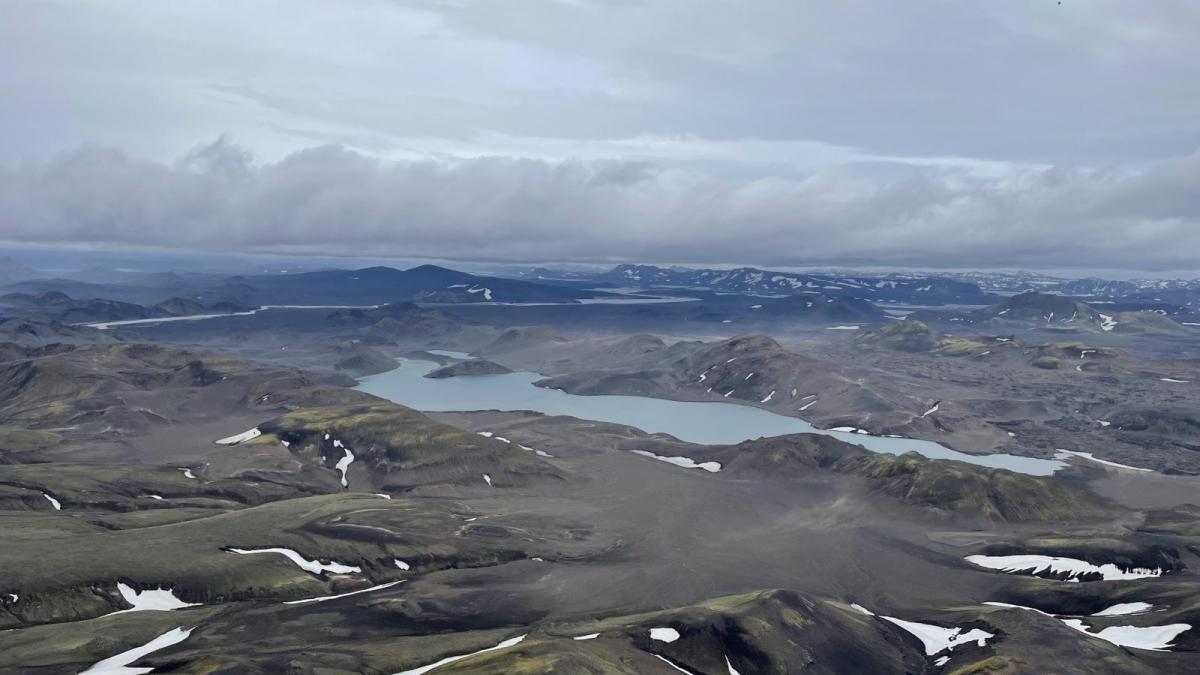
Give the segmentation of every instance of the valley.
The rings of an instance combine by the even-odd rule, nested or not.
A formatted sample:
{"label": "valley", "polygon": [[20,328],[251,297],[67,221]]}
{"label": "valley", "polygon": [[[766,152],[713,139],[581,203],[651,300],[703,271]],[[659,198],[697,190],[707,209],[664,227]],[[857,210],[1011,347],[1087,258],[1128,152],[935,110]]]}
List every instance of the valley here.
{"label": "valley", "polygon": [[[524,304],[447,303],[428,285],[390,298],[331,288],[304,306],[73,322],[50,316],[61,303],[12,305],[0,328],[0,514],[10,545],[0,551],[0,651],[7,666],[29,672],[79,672],[113,659],[164,672],[574,673],[1001,672],[1189,672],[1200,647],[1198,587],[1200,466],[1192,432],[1199,374],[1190,329],[1182,324],[1170,343],[1116,330],[1078,310],[1072,335],[1045,324],[1040,297],[1000,299],[960,323],[957,305],[896,315],[865,301],[808,293],[774,301],[831,306],[828,311],[764,312],[771,298],[693,294],[688,302],[544,303],[579,291],[529,290]],[[646,289],[648,299],[693,293]]]}

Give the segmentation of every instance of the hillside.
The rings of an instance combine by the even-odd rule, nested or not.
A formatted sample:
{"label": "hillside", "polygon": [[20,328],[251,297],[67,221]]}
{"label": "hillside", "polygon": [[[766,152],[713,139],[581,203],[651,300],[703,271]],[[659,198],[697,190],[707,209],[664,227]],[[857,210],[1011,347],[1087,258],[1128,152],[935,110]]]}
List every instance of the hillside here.
{"label": "hillside", "polygon": [[432,265],[423,265],[406,270],[384,267],[373,267],[354,270],[333,270],[291,274],[244,276],[229,278],[227,282],[247,285],[257,290],[265,304],[280,304],[369,305],[407,301],[437,303],[513,302],[568,302],[581,298],[589,298],[604,294],[567,287],[526,281],[474,275]]}

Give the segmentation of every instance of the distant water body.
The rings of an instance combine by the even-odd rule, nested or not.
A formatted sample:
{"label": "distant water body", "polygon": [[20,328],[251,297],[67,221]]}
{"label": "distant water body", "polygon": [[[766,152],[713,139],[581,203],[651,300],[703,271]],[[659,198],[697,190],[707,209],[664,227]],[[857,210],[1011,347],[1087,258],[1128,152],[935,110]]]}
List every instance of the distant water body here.
{"label": "distant water body", "polygon": [[[683,441],[704,444],[734,444],[755,438],[800,433],[821,434],[862,446],[874,452],[900,454],[911,451],[933,459],[950,459],[1032,475],[1049,475],[1064,466],[1064,462],[1003,454],[971,455],[955,451],[930,441],[883,437],[819,429],[800,419],[777,414],[763,409],[734,403],[677,401],[644,397],[616,395],[582,396],[532,385],[545,376],[528,372],[431,379],[423,376],[439,365],[428,361],[406,360],[395,370],[361,378],[357,389],[415,409],[434,412],[484,410],[527,410],[632,426],[647,432],[669,434]],[[458,353],[439,352],[444,355],[466,356]]]}

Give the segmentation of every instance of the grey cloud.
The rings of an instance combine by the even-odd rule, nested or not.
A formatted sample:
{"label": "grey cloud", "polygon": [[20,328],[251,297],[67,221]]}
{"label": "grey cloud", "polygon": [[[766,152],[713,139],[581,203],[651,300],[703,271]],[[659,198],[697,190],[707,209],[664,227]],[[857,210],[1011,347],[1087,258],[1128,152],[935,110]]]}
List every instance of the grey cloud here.
{"label": "grey cloud", "polygon": [[166,158],[198,139],[229,132],[273,158],[322,138],[377,152],[404,147],[407,138],[433,138],[460,145],[483,135],[598,140],[689,135],[717,141],[816,142],[882,156],[940,156],[1077,166],[1181,156],[1200,146],[1200,5],[1191,0],[1055,2],[1051,0],[915,3],[856,0],[844,2],[647,0],[496,3],[490,0],[331,1],[151,3],[13,0],[0,27],[0,84],[8,94],[0,114],[5,133],[0,156],[19,157],[96,141]]}
{"label": "grey cloud", "polygon": [[248,151],[223,138],[170,163],[137,159],[118,150],[88,146],[44,160],[0,168],[0,240],[15,242],[81,242],[111,246],[193,247],[209,250],[374,255],[510,261],[590,261],[661,260],[694,263],[746,262],[763,265],[861,263],[924,266],[1195,268],[1200,242],[1200,153],[1139,167],[1018,169],[997,176],[955,168],[915,169],[889,180],[843,166],[796,177],[744,177],[644,162],[604,161],[554,161],[492,157],[452,160],[384,161],[338,146],[311,147],[271,162],[255,162]]}

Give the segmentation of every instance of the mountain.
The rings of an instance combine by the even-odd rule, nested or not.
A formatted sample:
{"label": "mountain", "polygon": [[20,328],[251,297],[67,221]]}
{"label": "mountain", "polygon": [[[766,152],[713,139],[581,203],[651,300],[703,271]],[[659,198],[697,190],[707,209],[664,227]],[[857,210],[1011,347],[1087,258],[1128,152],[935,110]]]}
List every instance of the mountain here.
{"label": "mountain", "polygon": [[1074,319],[1095,318],[1099,313],[1084,303],[1067,296],[1034,292],[1028,292],[1013,296],[977,312],[981,316],[1003,317],[1007,320],[1028,321],[1066,321]]}
{"label": "mountain", "polygon": [[891,321],[877,330],[861,333],[854,338],[855,344],[870,345],[875,345],[898,351],[911,352],[930,352],[939,346],[939,340],[933,336],[928,326],[922,322],[917,320]]}
{"label": "mountain", "polygon": [[656,266],[624,264],[594,277],[597,282],[639,287],[674,287],[751,295],[794,295],[804,293],[819,293],[825,296],[862,298],[877,302],[901,302],[923,304],[986,304],[996,299],[972,283],[930,275],[906,275],[810,274],[771,271],[748,267],[729,270],[705,269],[666,268]]}
{"label": "mountain", "polygon": [[237,303],[219,302],[208,305],[182,298],[171,298],[152,307],[109,299],[75,299],[57,290],[38,293],[12,293],[0,296],[0,307],[9,308],[9,313],[23,317],[67,324],[77,324],[173,317],[200,314],[245,311],[252,308]]}
{"label": "mountain", "polygon": [[0,345],[6,344],[32,348],[38,348],[55,345],[82,343],[105,343],[115,341],[113,336],[103,331],[83,326],[72,326],[55,322],[50,323],[17,318],[11,319],[0,319]]}
{"label": "mountain", "polygon": [[264,304],[332,305],[369,305],[406,301],[438,303],[513,302],[569,302],[602,294],[585,290],[519,280],[474,275],[432,265],[424,265],[406,270],[380,266],[354,270],[329,270],[296,274],[243,276],[228,278],[227,283],[244,284],[259,291]]}
{"label": "mountain", "polygon": [[77,300],[57,290],[38,293],[12,293],[0,296],[0,305],[11,309],[12,313],[27,317],[69,324],[151,318],[157,315],[155,310],[140,305],[112,300],[95,299]]}
{"label": "mountain", "polygon": [[1056,290],[1067,295],[1089,297],[1123,297],[1138,293],[1140,289],[1137,284],[1127,281],[1114,281],[1095,278],[1082,279],[1065,281]]}
{"label": "mountain", "polygon": [[1027,292],[1007,298],[1000,302],[972,313],[976,321],[994,320],[999,321],[1030,322],[1063,327],[1095,327],[1105,331],[1113,329],[1112,317],[1101,313],[1090,306],[1071,297],[1033,292]]}

